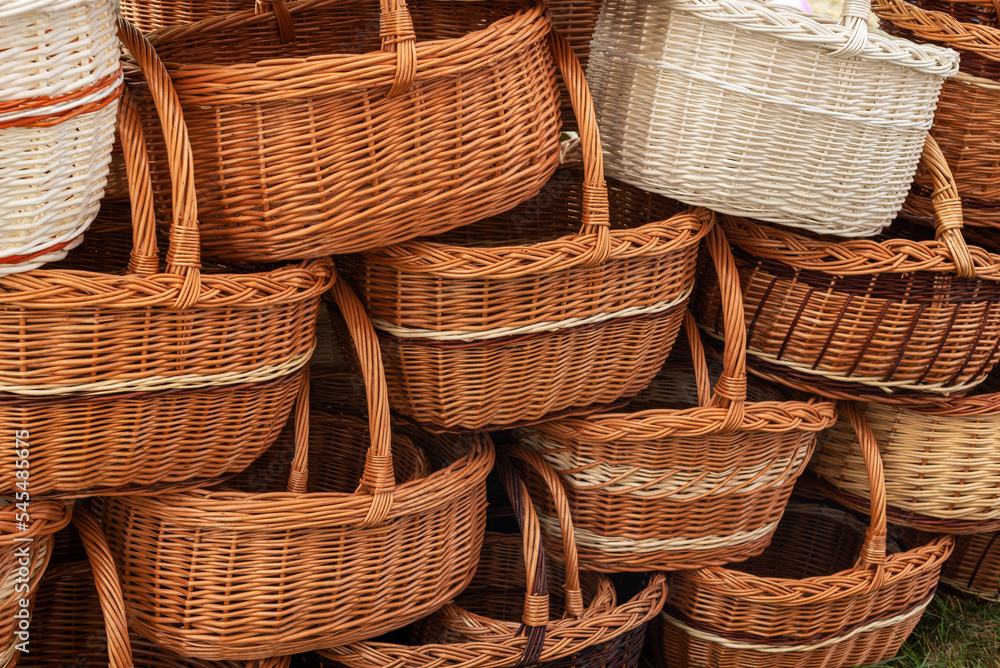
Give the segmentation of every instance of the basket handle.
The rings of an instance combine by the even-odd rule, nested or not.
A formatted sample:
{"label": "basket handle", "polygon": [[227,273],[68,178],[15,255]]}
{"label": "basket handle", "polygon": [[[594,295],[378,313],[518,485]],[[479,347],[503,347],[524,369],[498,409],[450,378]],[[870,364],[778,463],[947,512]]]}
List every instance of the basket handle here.
{"label": "basket handle", "polygon": [[273,13],[277,26],[281,43],[287,44],[295,40],[294,27],[285,0],[256,0],[254,9],[256,14],[261,14],[269,11]]}
{"label": "basket handle", "polygon": [[852,57],[860,53],[869,44],[868,29],[868,20],[872,10],[872,0],[845,0],[838,24],[852,31],[852,33],[845,45],[829,54],[834,57]]}
{"label": "basket handle", "polygon": [[886,577],[885,568],[887,532],[887,502],[883,466],[877,441],[859,405],[851,401],[838,402],[838,410],[847,417],[855,433],[865,464],[869,480],[870,500],[870,525],[867,530],[858,560],[855,566],[855,570],[875,570],[875,575],[868,590],[874,590],[882,587]]}
{"label": "basket handle", "polygon": [[132,668],[134,664],[130,643],[123,595],[116,567],[104,534],[96,519],[85,509],[77,508],[72,520],[80,535],[91,567],[103,615],[107,636],[109,663],[112,668]]}
{"label": "basket handle", "polygon": [[962,231],[964,221],[961,200],[954,177],[937,141],[928,132],[921,156],[921,165],[927,169],[933,184],[932,202],[934,211],[935,238],[945,243],[949,249],[959,277],[971,278],[976,275],[975,265]]}
{"label": "basket handle", "polygon": [[584,608],[579,575],[578,552],[575,540],[575,532],[568,499],[558,475],[538,453],[520,444],[516,443],[505,448],[505,452],[508,457],[522,461],[543,478],[556,508],[560,528],[565,572],[566,614],[573,618],[580,618],[584,612]]}
{"label": "basket handle", "polygon": [[[172,216],[169,247],[166,258],[166,272],[181,279],[174,308],[183,309],[192,307],[200,298],[201,286],[200,240],[198,224],[192,149],[178,98],[165,68],[148,41],[131,23],[118,16],[118,37],[132,54],[145,76],[163,129],[172,184]],[[129,267],[141,273],[156,267],[155,222],[152,205],[153,197],[146,149],[134,104],[127,90],[121,105],[126,107],[120,129],[133,212],[133,254]]]}
{"label": "basket handle", "polygon": [[497,462],[497,470],[515,514],[522,537],[526,580],[525,600],[521,626],[515,635],[526,633],[527,639],[522,656],[516,668],[537,664],[542,653],[549,616],[549,604],[545,565],[545,554],[541,539],[542,535],[538,517],[524,483],[506,458],[500,458]]}
{"label": "basket handle", "polygon": [[[379,344],[376,333],[360,301],[348,286],[342,277],[338,276],[331,293],[345,320],[352,341],[358,356],[366,390],[369,419],[369,434],[371,443],[366,455],[366,459],[358,491],[368,491],[372,496],[372,502],[366,517],[359,526],[365,527],[380,524],[386,519],[391,509],[395,484],[391,446],[391,437],[388,393]],[[290,491],[304,491],[305,473],[305,459],[300,453],[305,453],[308,446],[308,388],[305,388],[305,401],[300,399],[296,408],[296,461],[303,472],[301,490],[291,490],[291,477],[289,483]],[[306,438],[300,440],[299,433],[306,432]],[[293,462],[293,472],[297,466]]]}
{"label": "basket handle", "polygon": [[553,55],[566,87],[577,122],[584,169],[584,180],[582,198],[582,224],[580,235],[589,240],[593,234],[592,245],[581,260],[581,266],[587,267],[601,264],[607,260],[611,252],[611,242],[608,191],[604,176],[603,153],[593,100],[579,59],[566,38],[554,29],[550,32],[549,40]]}

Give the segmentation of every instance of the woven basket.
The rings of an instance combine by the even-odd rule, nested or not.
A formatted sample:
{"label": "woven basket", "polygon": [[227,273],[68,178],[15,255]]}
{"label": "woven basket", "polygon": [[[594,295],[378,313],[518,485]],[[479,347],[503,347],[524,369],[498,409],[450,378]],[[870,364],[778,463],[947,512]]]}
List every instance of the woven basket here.
{"label": "woven basket", "polygon": [[[547,38],[552,25],[541,1],[379,0],[277,0],[267,12],[245,11],[151,32],[150,39],[167,66],[179,96],[191,135],[203,249],[206,256],[267,262],[361,251],[453,229],[511,208],[537,193],[557,165],[560,120],[555,69]],[[157,151],[163,142],[159,127],[146,123],[147,142],[160,157],[152,162],[153,182],[161,189],[167,178],[166,162]],[[165,211],[170,201],[159,196],[156,210]]]}
{"label": "woven basket", "polygon": [[[487,534],[475,579],[457,599],[415,626],[413,646],[374,642],[355,643],[320,653],[351,668],[429,668],[512,668],[519,665],[540,668],[637,668],[647,623],[659,613],[667,596],[666,578],[661,574],[652,575],[648,584],[628,603],[618,604],[614,586],[606,576],[579,572],[575,559],[576,547],[571,539],[564,547],[565,569],[556,568],[546,559],[538,518],[526,488],[506,459],[498,463],[500,477],[512,504],[522,535]],[[572,526],[564,496],[560,520]],[[554,592],[554,584],[563,584],[564,595]]]}
{"label": "woven basket", "polygon": [[[996,502],[1000,491],[1000,391],[951,400],[945,405],[921,409],[869,403],[863,411],[878,443],[886,474],[886,495],[890,520],[895,524],[938,533],[974,534],[1000,529],[1000,505]],[[857,440],[849,424],[842,419],[835,427],[820,436],[817,450],[809,469],[822,478],[831,495],[847,507],[867,511],[868,490]]]}
{"label": "woven basket", "polygon": [[698,244],[715,222],[710,211],[687,207],[622,184],[603,182],[599,135],[583,74],[565,39],[555,36],[553,45],[580,118],[584,171],[561,169],[538,197],[503,217],[489,219],[450,234],[338,259],[338,266],[363,300],[384,348],[392,409],[421,424],[449,430],[495,429],[535,421],[636,395],[645,387],[664,361],[676,337],[693,283]]}
{"label": "woven basket", "polygon": [[[581,567],[606,572],[689,569],[744,560],[759,553],[767,546],[794,485],[814,449],[817,432],[834,423],[835,413],[832,402],[786,401],[779,393],[756,387],[747,393],[742,309],[735,266],[723,233],[713,228],[707,243],[726,290],[727,347],[721,376],[711,392],[708,367],[695,323],[689,315],[684,322],[693,357],[693,374],[678,374],[677,351],[648,389],[623,412],[553,420],[519,431],[520,442],[535,452],[563,481],[572,511]],[[558,538],[555,509],[539,476],[528,474],[527,479],[548,536]]]}
{"label": "woven basket", "polygon": [[[936,186],[937,239],[901,238],[900,233],[925,234],[925,229],[892,228],[898,235],[885,239],[836,241],[793,232],[743,219],[724,219],[722,225],[735,250],[743,294],[748,336],[748,366],[758,376],[826,397],[893,403],[944,401],[950,395],[960,396],[984,380],[998,359],[1000,339],[1000,257],[965,243],[961,230],[961,208],[945,162],[933,139],[929,138],[924,162],[931,167]],[[722,338],[720,294],[711,271],[702,270],[698,295],[692,300],[700,324],[714,337]]]}
{"label": "woven basket", "polygon": [[0,8],[0,124],[0,276],[30,270],[65,256],[68,250],[78,245],[97,212],[106,183],[114,134],[117,102],[123,88],[116,34],[114,0],[6,0]]}
{"label": "woven basket", "polygon": [[[132,233],[121,234],[124,224],[89,243],[58,267],[0,278],[0,327],[6,333],[0,343],[0,424],[30,432],[32,494],[68,496],[147,492],[179,485],[196,486],[246,467],[275,440],[290,411],[314,346],[317,307],[331,282],[332,265],[328,259],[241,274],[200,264],[190,157],[183,121],[161,66],[138,31],[122,23],[121,39],[149,72],[171,143],[175,205],[165,272],[159,269],[145,148],[128,91],[122,101],[121,128],[132,186]],[[0,458],[0,491],[10,492],[17,482],[14,450]]]}
{"label": "woven basket", "polygon": [[23,668],[58,668],[108,665],[112,668],[130,668],[134,665],[144,668],[288,668],[289,657],[261,661],[214,663],[177,657],[128,631],[126,615],[116,568],[99,525],[88,512],[78,508],[74,514],[73,522],[83,540],[89,560],[62,565],[58,570],[49,569],[41,583],[31,624],[30,652],[17,664]]}
{"label": "woven basket", "polygon": [[265,475],[248,489],[246,484],[150,497],[117,497],[108,500],[105,520],[113,553],[120,563],[130,626],[138,633],[177,654],[211,660],[245,660],[298,653],[368,638],[403,626],[440,607],[469,583],[478,560],[485,520],[485,479],[493,463],[493,446],[486,436],[449,437],[450,459],[428,476],[415,477],[392,448],[385,382],[375,333],[355,296],[339,281],[333,292],[352,333],[365,376],[369,402],[369,431],[336,428],[337,446],[359,460],[367,447],[360,483],[328,469],[337,462],[310,457],[308,384],[301,388],[295,414],[295,446],[285,492],[275,491]]}
{"label": "woven basket", "polygon": [[848,0],[840,20],[751,0],[671,0],[664,2],[606,0],[595,31],[588,74],[602,131],[609,175],[645,189],[728,214],[741,215],[824,233],[855,237],[875,235],[895,217],[909,189],[943,80],[958,70],[957,54],[941,47],[920,46],[868,28],[868,1]]}
{"label": "woven basket", "polygon": [[[954,589],[988,600],[996,602],[1000,601],[1000,531],[967,535],[954,536],[954,551],[943,566],[940,581]],[[900,539],[906,545],[926,543],[933,539],[933,535],[914,529],[908,529]]]}
{"label": "woven basket", "polygon": [[877,445],[859,410],[850,402],[839,407],[859,432],[876,504],[869,529],[842,511],[811,505],[788,507],[769,550],[735,570],[718,567],[677,573],[673,575],[670,605],[664,610],[664,650],[669,668],[703,665],[719,668],[761,666],[772,668],[844,668],[875,663],[893,656],[918,621],[933,595],[942,564],[952,551],[951,537],[942,537],[904,552],[887,554],[883,478]]}
{"label": "woven basket", "polygon": [[[74,503],[55,500],[35,500],[31,496],[29,483],[27,495],[22,491],[20,507],[10,500],[0,507],[0,665],[9,668],[15,665],[22,653],[16,646],[27,641],[32,650],[31,640],[36,637],[29,618],[27,629],[22,625],[23,619],[16,616],[22,609],[21,600],[28,601],[27,610],[31,613],[39,586],[53,552],[53,536],[70,522]],[[29,521],[25,529],[23,523]]]}

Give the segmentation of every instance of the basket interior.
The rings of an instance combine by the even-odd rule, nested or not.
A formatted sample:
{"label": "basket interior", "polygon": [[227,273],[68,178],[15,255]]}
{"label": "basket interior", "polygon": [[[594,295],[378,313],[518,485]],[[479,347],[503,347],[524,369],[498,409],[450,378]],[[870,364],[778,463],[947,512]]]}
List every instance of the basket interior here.
{"label": "basket interior", "polygon": [[[286,45],[280,41],[276,22],[270,14],[261,15],[234,27],[212,28],[203,33],[207,39],[192,39],[187,32],[175,40],[170,31],[153,39],[158,53],[165,62],[177,64],[229,65],[253,63],[267,59],[296,58],[342,54],[363,54],[381,50],[378,0],[331,0],[309,10],[292,13],[294,40]],[[489,2],[464,2],[453,0],[410,0],[406,3],[411,15],[418,42],[457,38],[474,31],[484,29],[531,3],[514,0],[493,0]]]}

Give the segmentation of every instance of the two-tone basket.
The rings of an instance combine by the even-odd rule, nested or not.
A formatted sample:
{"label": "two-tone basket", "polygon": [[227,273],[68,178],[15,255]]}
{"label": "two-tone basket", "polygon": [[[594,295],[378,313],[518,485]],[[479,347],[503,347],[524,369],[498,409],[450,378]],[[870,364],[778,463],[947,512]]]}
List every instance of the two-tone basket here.
{"label": "two-tone basket", "polygon": [[[742,288],[747,328],[748,368],[757,375],[794,388],[832,398],[923,404],[961,395],[985,380],[1000,356],[1000,257],[982,248],[967,245],[963,236],[961,206],[948,166],[929,134],[924,159],[935,181],[935,239],[927,227],[896,224],[883,239],[836,240],[793,231],[748,220],[723,217],[721,224],[733,246]],[[711,271],[703,271],[693,303],[698,322],[712,337],[723,338],[721,295]]]}
{"label": "two-tone basket", "polygon": [[[357,252],[449,230],[509,209],[538,192],[557,165],[559,146],[559,93],[548,37],[552,23],[542,1],[500,0],[492,2],[373,0],[273,0],[259,14],[250,9],[155,31],[148,35],[171,75],[190,131],[203,251],[209,257],[267,262]],[[146,123],[144,130],[157,158],[151,166],[157,192],[164,192],[167,173],[159,127]],[[162,212],[170,201],[157,197],[157,210]]]}
{"label": "two-tone basket", "polygon": [[673,346],[693,284],[698,244],[715,222],[710,211],[686,206],[626,185],[604,180],[599,135],[584,75],[567,41],[553,32],[553,48],[578,115],[584,168],[559,170],[539,196],[503,216],[491,218],[438,237],[408,242],[338,259],[338,267],[358,293],[380,334],[393,410],[421,424],[449,430],[495,429],[541,420],[634,396],[649,383]]}
{"label": "two-tone basket", "polygon": [[[747,387],[742,304],[734,262],[723,232],[715,227],[706,242],[724,288],[726,347],[721,374],[713,389],[699,333],[690,314],[684,319],[694,373],[676,360],[683,357],[675,349],[660,375],[626,410],[553,420],[518,430],[519,442],[561,479],[570,507],[582,568],[606,572],[689,569],[744,560],[759,553],[767,546],[799,475],[804,471],[816,441],[816,434],[835,422],[833,402],[788,400],[778,389],[759,383]],[[524,476],[539,507],[547,539],[557,542],[560,537],[554,501],[546,492],[544,481],[531,471]]]}
{"label": "two-tone basket", "polygon": [[606,0],[595,31],[588,72],[604,137],[608,174],[633,185],[726,214],[745,216],[828,234],[854,237],[875,235],[894,218],[908,192],[944,78],[957,72],[958,54],[942,47],[920,45],[871,29],[867,23],[870,8],[867,0],[848,0],[839,20],[755,0]]}
{"label": "two-tone basket", "polygon": [[[275,440],[291,409],[314,347],[316,316],[321,297],[331,284],[332,264],[328,258],[245,272],[201,263],[191,156],[184,121],[163,68],[139,32],[122,22],[119,31],[123,42],[145,69],[169,143],[172,174],[170,229],[165,268],[160,265],[146,150],[129,92],[122,98],[120,126],[131,186],[131,219],[109,217],[106,237],[99,231],[58,266],[0,277],[0,426],[30,434],[32,495],[80,496],[149,491],[185,485],[196,486],[245,468]],[[17,462],[13,447],[0,456],[0,491],[13,492],[17,481]]]}
{"label": "two-tone basket", "polygon": [[887,528],[882,470],[876,443],[859,410],[850,402],[837,406],[858,431],[875,503],[868,528],[845,511],[812,504],[789,505],[768,550],[745,564],[678,572],[672,577],[671,598],[663,614],[663,650],[670,668],[709,666],[720,668],[747,668],[754,665],[775,668],[846,668],[877,663],[894,655],[919,620],[933,596],[942,566],[952,550],[951,537],[936,538],[905,551],[887,552]]}
{"label": "two-tone basket", "polygon": [[106,186],[115,127],[116,107],[123,88],[113,0],[8,0],[0,6],[0,182],[0,275],[26,271],[62,258],[79,243],[97,213]]}

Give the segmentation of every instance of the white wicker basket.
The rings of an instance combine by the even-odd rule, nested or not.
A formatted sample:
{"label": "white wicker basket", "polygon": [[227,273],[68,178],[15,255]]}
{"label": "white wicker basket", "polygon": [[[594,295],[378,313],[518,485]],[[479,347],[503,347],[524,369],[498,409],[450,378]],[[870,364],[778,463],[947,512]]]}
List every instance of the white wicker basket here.
{"label": "white wicker basket", "polygon": [[944,79],[958,71],[958,53],[947,49],[909,42],[868,27],[869,6],[862,0],[848,0],[841,21],[755,0],[605,0],[595,33],[587,76],[595,101],[609,176],[690,204],[828,234],[863,237],[877,234],[898,213],[912,180]]}
{"label": "white wicker basket", "polygon": [[81,242],[83,233],[94,219],[104,192],[114,135],[117,104],[122,85],[119,44],[116,33],[114,0],[3,0],[0,4],[0,275],[25,271],[64,257],[69,249]]}

